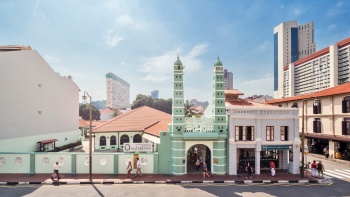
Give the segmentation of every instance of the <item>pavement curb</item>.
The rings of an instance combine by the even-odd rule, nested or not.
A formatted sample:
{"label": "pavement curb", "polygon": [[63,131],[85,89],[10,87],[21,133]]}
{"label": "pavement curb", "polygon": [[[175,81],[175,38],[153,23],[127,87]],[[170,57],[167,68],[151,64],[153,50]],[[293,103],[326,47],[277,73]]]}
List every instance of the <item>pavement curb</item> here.
{"label": "pavement curb", "polygon": [[[53,182],[49,181],[41,182],[0,182],[0,185],[44,185],[67,184],[82,184],[80,185],[87,184],[205,184],[209,183],[214,184],[272,184],[276,183],[283,184],[321,184],[324,182],[320,181],[311,180],[307,180],[303,179],[305,180],[277,180],[279,181],[273,180],[251,180],[233,181],[235,180],[229,181],[222,180],[208,181],[197,180],[187,181],[91,181],[93,182],[87,181],[57,181]],[[328,185],[329,181],[327,181]]]}

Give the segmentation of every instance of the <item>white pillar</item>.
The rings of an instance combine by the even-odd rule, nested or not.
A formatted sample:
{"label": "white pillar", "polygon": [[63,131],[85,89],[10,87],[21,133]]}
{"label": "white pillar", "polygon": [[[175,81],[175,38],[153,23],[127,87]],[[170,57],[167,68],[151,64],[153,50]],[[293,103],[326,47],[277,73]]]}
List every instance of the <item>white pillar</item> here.
{"label": "white pillar", "polygon": [[255,148],[255,174],[260,174],[260,149],[258,152]]}
{"label": "white pillar", "polygon": [[334,141],[330,140],[329,143],[329,158],[333,159],[334,158],[335,158]]}

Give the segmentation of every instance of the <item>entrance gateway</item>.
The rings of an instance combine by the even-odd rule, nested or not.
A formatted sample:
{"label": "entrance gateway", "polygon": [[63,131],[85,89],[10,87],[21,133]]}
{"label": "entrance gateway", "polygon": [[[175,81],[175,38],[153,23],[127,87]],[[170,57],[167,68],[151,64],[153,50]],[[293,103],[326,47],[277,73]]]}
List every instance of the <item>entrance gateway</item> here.
{"label": "entrance gateway", "polygon": [[159,171],[166,174],[181,175],[191,172],[190,168],[194,155],[205,152],[205,159],[209,159],[207,164],[213,174],[226,174],[227,170],[227,160],[226,153],[228,133],[227,126],[224,87],[224,71],[222,63],[218,58],[213,68],[213,82],[211,110],[211,116],[198,118],[192,117],[185,117],[185,105],[184,96],[183,71],[184,67],[178,56],[174,64],[172,114],[172,122],[168,127],[168,131],[161,133],[161,142],[159,146]]}

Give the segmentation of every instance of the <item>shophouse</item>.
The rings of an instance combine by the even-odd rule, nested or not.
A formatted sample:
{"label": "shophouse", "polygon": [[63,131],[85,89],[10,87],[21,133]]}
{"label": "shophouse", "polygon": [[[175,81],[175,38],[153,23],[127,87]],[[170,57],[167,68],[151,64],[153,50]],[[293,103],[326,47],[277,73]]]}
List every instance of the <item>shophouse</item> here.
{"label": "shophouse", "polygon": [[229,134],[229,147],[228,151],[229,159],[229,169],[228,174],[233,175],[237,175],[240,171],[244,171],[248,161],[255,169],[255,173],[260,174],[262,170],[269,169],[269,165],[270,161],[275,162],[276,168],[286,170],[293,174],[299,174],[300,158],[300,143],[298,127],[298,122],[297,109],[291,108],[283,108],[275,106],[238,98],[244,94],[237,90],[225,90],[226,104],[226,112],[228,116]]}

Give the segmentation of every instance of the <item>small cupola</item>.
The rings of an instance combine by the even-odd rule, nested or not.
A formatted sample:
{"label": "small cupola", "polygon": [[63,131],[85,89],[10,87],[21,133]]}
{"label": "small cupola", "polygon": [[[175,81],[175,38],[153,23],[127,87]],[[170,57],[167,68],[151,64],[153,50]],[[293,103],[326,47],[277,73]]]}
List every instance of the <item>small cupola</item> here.
{"label": "small cupola", "polygon": [[177,59],[174,63],[174,70],[183,70],[184,67],[182,63],[179,58],[179,54],[177,57]]}

